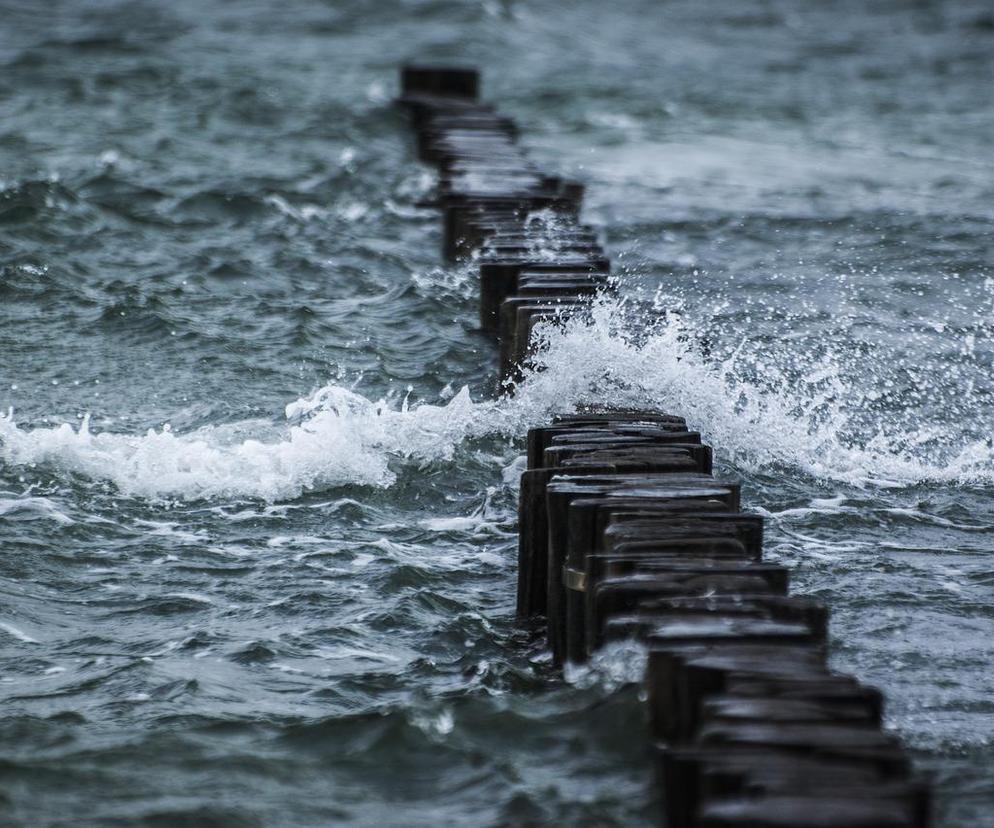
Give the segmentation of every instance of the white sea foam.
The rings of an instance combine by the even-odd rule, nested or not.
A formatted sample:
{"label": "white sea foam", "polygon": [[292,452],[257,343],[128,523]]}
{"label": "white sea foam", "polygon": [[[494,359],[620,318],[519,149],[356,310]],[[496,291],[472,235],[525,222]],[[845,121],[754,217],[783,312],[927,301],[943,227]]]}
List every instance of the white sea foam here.
{"label": "white sea foam", "polygon": [[919,446],[932,433],[923,425],[921,435],[903,433],[899,451],[885,433],[869,435],[863,440],[842,437],[850,431],[850,385],[829,364],[791,384],[771,366],[752,364],[743,372],[738,353],[717,363],[704,356],[677,318],[661,318],[647,336],[640,325],[638,335],[627,328],[625,307],[615,302],[601,301],[589,321],[574,321],[562,327],[539,326],[545,348],[513,396],[474,402],[465,386],[440,405],[373,400],[333,383],[287,405],[283,426],[254,423],[176,433],[165,427],[137,435],[92,432],[87,418],[78,426],[20,428],[11,413],[0,417],[0,461],[15,466],[40,464],[113,482],[124,494],[149,497],[292,499],[304,492],[343,485],[390,486],[395,480],[399,464],[450,461],[465,439],[491,435],[518,436],[557,413],[586,402],[655,407],[686,416],[724,460],[748,471],[789,470],[853,485],[904,486],[921,482],[973,482],[994,480],[994,456],[989,442],[968,442],[944,459],[927,458]]}
{"label": "white sea foam", "polygon": [[41,642],[30,636],[18,628],[6,622],[0,622],[0,630],[4,631],[14,638],[24,643],[32,643],[36,644]]}
{"label": "white sea foam", "polygon": [[7,520],[22,520],[26,521],[41,520],[50,520],[61,525],[71,525],[76,522],[67,515],[49,498],[41,497],[23,497],[0,498],[0,518]]}
{"label": "white sea foam", "polygon": [[287,416],[300,422],[277,429],[259,429],[259,436],[232,442],[222,429],[206,428],[182,435],[165,428],[136,435],[92,432],[85,418],[77,430],[66,424],[50,428],[21,429],[10,414],[0,418],[0,459],[11,465],[43,464],[113,482],[125,494],[153,497],[217,498],[254,497],[275,501],[295,497],[304,491],[348,484],[387,486],[396,478],[387,463],[393,457],[425,460],[450,457],[474,410],[467,391],[455,396],[445,407],[429,406],[391,408],[385,402],[374,402],[346,389],[331,385],[287,407]]}

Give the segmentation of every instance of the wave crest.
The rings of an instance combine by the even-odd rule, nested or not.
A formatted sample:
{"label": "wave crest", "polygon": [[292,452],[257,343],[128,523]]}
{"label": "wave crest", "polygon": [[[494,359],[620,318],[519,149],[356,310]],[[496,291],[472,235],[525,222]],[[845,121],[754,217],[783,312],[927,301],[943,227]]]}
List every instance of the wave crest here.
{"label": "wave crest", "polygon": [[518,436],[553,415],[592,402],[630,406],[644,405],[680,413],[713,444],[721,458],[748,471],[789,470],[852,485],[906,486],[924,482],[987,482],[994,479],[990,441],[966,441],[953,451],[938,455],[925,449],[934,430],[923,424],[919,434],[903,433],[899,441],[883,431],[861,436],[853,428],[855,408],[863,397],[844,373],[827,361],[798,379],[736,351],[721,361],[710,359],[676,315],[660,313],[647,329],[643,318],[634,326],[626,303],[602,298],[588,319],[539,326],[542,348],[513,395],[474,403],[466,386],[442,405],[371,399],[332,383],[286,406],[284,423],[246,422],[175,434],[168,425],[139,435],[92,432],[87,417],[77,429],[67,426],[19,428],[12,413],[0,417],[0,460],[11,466],[43,465],[111,482],[125,495],[195,499],[259,498],[269,501],[293,499],[308,491],[347,485],[390,486],[397,477],[392,461],[421,463],[452,460],[466,439],[493,435]]}

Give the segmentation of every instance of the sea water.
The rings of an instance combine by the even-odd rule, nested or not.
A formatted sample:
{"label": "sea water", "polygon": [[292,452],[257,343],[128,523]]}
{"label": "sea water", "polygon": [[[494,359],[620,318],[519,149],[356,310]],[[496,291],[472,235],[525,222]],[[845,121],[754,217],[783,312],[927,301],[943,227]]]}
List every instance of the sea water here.
{"label": "sea water", "polygon": [[[987,2],[636,2],[315,2],[34,3],[0,2],[0,781],[2,821],[14,825],[637,825],[658,819],[638,690],[638,648],[612,652],[562,681],[537,642],[513,623],[515,491],[526,429],[582,401],[644,405],[682,415],[714,445],[720,474],[741,477],[746,507],[768,516],[767,557],[793,567],[794,590],[831,603],[833,664],[886,691],[886,727],[902,738],[936,789],[938,826],[980,826],[994,821],[994,563],[994,342],[994,104],[994,17]],[[486,96],[515,117],[540,164],[588,183],[585,219],[602,227],[622,287],[620,300],[600,300],[590,321],[541,330],[545,351],[512,396],[500,393],[494,344],[478,332],[475,267],[441,262],[439,214],[415,205],[432,190],[431,172],[416,163],[407,125],[391,105],[399,63],[414,58],[479,64]]]}

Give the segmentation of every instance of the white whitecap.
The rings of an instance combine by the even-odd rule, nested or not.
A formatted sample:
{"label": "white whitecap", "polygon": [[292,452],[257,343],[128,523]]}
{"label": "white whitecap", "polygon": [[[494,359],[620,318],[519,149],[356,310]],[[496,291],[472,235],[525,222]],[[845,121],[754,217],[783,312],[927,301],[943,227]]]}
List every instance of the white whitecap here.
{"label": "white whitecap", "polygon": [[22,642],[36,644],[40,642],[18,628],[6,622],[0,622],[0,630],[3,630],[16,639]]}
{"label": "white whitecap", "polygon": [[[852,379],[827,368],[817,376],[789,383],[774,370],[742,372],[734,354],[720,363],[705,358],[677,317],[660,319],[647,336],[642,325],[632,332],[623,306],[605,299],[594,306],[592,319],[538,327],[543,349],[513,396],[474,402],[465,386],[442,404],[375,401],[333,383],[286,405],[284,425],[252,421],[177,433],[166,427],[141,434],[92,433],[88,417],[78,426],[19,428],[11,414],[0,416],[0,461],[12,466],[44,465],[114,483],[123,494],[154,498],[291,500],[304,492],[348,485],[387,487],[395,481],[397,464],[449,461],[467,439],[491,435],[521,437],[527,429],[586,402],[649,407],[684,415],[692,427],[700,430],[722,460],[752,471],[794,469],[814,477],[859,486],[907,486],[922,482],[968,483],[994,480],[994,453],[989,442],[967,441],[949,457],[930,457],[921,445],[934,431],[923,426],[920,440],[903,430],[900,450],[886,434],[849,437],[852,412],[845,406]],[[259,517],[255,509],[225,516],[234,519]],[[505,471],[508,482],[514,482],[519,464]],[[832,499],[812,506],[837,509]]]}

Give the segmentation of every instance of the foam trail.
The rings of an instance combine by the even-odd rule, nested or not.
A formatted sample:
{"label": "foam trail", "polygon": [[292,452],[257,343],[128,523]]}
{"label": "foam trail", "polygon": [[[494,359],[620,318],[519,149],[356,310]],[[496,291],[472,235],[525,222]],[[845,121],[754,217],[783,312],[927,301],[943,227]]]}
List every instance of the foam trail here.
{"label": "foam trail", "polygon": [[[711,442],[722,457],[746,469],[793,468],[816,477],[858,485],[904,486],[920,482],[966,482],[994,480],[990,443],[971,442],[946,458],[926,458],[923,449],[898,451],[885,434],[874,434],[863,442],[842,438],[851,424],[846,400],[860,399],[830,364],[794,383],[767,366],[750,380],[738,353],[719,363],[707,360],[677,318],[661,316],[646,334],[644,318],[631,327],[625,304],[605,299],[595,304],[591,319],[539,327],[543,348],[513,396],[473,403],[465,386],[443,405],[376,402],[332,383],[287,406],[284,426],[241,424],[178,434],[166,427],[139,435],[92,433],[87,419],[79,427],[19,428],[11,414],[0,416],[0,461],[13,466],[39,464],[112,482],[126,495],[191,499],[256,498],[272,501],[292,499],[304,492],[344,485],[391,486],[396,476],[391,461],[422,463],[450,459],[465,439],[493,435],[520,436],[527,428],[585,402],[654,407],[681,414]],[[904,433],[902,445],[927,443],[931,432],[924,426],[920,435]],[[247,439],[231,436],[254,428],[258,435]]]}
{"label": "foam trail", "polygon": [[28,635],[16,627],[6,622],[0,622],[0,630],[6,632],[14,638],[24,643],[30,643],[35,644],[40,643],[38,640]]}

